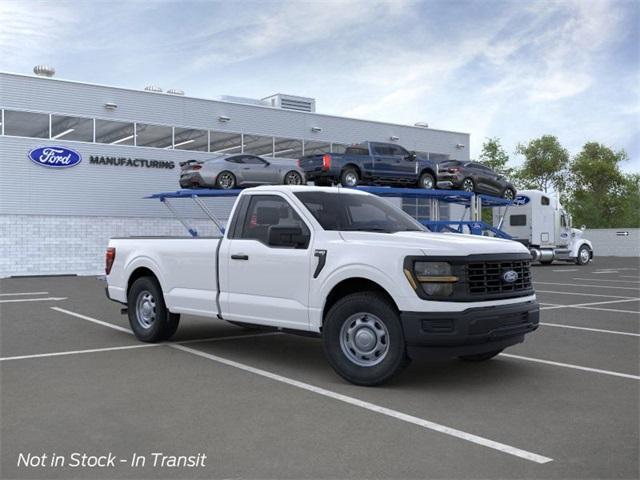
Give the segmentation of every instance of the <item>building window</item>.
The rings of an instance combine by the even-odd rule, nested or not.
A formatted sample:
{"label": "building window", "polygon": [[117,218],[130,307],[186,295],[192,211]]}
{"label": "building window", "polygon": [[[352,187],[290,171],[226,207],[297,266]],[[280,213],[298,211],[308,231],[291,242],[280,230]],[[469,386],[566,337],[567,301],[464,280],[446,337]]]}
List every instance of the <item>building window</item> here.
{"label": "building window", "polygon": [[297,159],[302,157],[302,146],[303,142],[301,140],[282,138],[275,137],[274,140],[275,149],[274,150],[274,157]]}
{"label": "building window", "polygon": [[331,152],[331,144],[327,142],[320,142],[308,141],[304,140],[304,155],[311,155],[327,153]]}
{"label": "building window", "polygon": [[254,155],[267,156],[273,156],[273,137],[269,137],[256,135],[244,135],[244,153],[249,153]]}
{"label": "building window", "polygon": [[51,118],[51,139],[56,139],[87,142],[93,142],[93,119],[58,115],[53,114]]}
{"label": "building window", "polygon": [[434,153],[429,152],[428,155],[429,160],[439,163],[450,159],[450,156],[446,154],[442,154]]}
{"label": "building window", "polygon": [[95,124],[95,140],[97,143],[126,145],[134,145],[134,123],[106,120],[102,120],[96,119]]}
{"label": "building window", "polygon": [[4,135],[17,136],[49,139],[49,114],[4,110]]}
{"label": "building window", "polygon": [[235,133],[210,131],[210,152],[222,154],[233,154],[242,152],[242,135]]}
{"label": "building window", "polygon": [[159,148],[172,148],[173,136],[172,127],[163,126],[157,125],[136,123],[136,146],[152,147]]}
{"label": "building window", "polygon": [[174,148],[181,150],[204,151],[204,152],[208,151],[208,133],[206,130],[202,130],[183,128],[176,127],[174,130]]}

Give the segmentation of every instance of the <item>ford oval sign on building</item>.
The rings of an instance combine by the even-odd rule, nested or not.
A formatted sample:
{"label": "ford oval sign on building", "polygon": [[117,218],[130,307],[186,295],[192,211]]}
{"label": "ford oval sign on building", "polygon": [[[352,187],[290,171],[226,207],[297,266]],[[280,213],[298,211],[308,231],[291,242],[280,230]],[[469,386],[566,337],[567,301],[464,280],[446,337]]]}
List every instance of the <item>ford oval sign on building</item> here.
{"label": "ford oval sign on building", "polygon": [[52,168],[67,168],[72,167],[78,164],[82,161],[81,155],[75,151],[64,147],[59,147],[40,147],[32,150],[27,154],[30,160],[39,165]]}

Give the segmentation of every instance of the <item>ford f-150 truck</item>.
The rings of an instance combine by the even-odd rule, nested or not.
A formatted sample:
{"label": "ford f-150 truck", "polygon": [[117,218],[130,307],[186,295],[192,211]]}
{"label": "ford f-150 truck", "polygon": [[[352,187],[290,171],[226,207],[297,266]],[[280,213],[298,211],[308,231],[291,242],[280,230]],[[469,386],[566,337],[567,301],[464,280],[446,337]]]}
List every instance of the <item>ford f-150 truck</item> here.
{"label": "ford f-150 truck", "polygon": [[377,385],[389,379],[417,356],[436,358],[458,357],[472,361],[489,360],[507,347],[523,341],[525,335],[538,327],[539,311],[530,276],[530,252],[520,243],[493,238],[428,232],[420,223],[382,198],[350,188],[294,186],[262,186],[241,191],[222,237],[166,238],[111,238],[106,254],[107,296],[125,305],[134,334],[144,342],[167,341],[177,330],[180,314],[192,314],[244,324],[264,326],[321,337],[327,360],[339,375],[358,385]]}
{"label": "ford f-150 truck", "polygon": [[304,156],[299,161],[299,166],[304,170],[307,180],[313,181],[318,186],[324,186],[338,183],[346,187],[354,187],[360,184],[381,184],[399,186],[414,186],[420,188],[431,189],[436,188],[436,182],[438,170],[436,162],[430,160],[423,155],[408,151],[399,145],[386,143],[366,142],[347,147],[344,154],[329,153]]}

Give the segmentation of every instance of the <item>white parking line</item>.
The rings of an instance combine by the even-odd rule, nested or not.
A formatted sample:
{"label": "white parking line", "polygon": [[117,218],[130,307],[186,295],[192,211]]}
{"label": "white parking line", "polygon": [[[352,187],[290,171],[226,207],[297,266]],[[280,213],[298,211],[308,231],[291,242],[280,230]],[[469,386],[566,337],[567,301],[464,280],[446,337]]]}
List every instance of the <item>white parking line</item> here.
{"label": "white parking line", "polygon": [[640,316],[640,311],[629,310],[613,309],[596,307],[580,306],[581,307],[576,307],[574,308],[592,310],[611,312],[616,313],[622,313],[639,314]]}
{"label": "white parking line", "polygon": [[[601,279],[600,278],[596,281],[603,282],[624,283],[628,284],[631,283],[640,283],[640,281],[625,280],[621,280]],[[573,280],[583,280],[590,281],[593,279],[585,278],[574,277]]]}
{"label": "white parking line", "polygon": [[615,295],[594,294],[590,293],[574,292],[550,291],[536,289],[536,293],[546,293],[564,295],[584,296],[593,297],[619,298],[624,299],[633,299],[640,300],[640,297],[619,296]]}
{"label": "white parking line", "polygon": [[580,287],[603,288],[610,288],[617,289],[632,290],[636,291],[640,290],[640,287],[634,288],[630,287],[626,287],[606,285],[586,285],[582,284],[562,283],[534,281],[534,283],[539,284],[548,285],[571,286]]}
{"label": "white parking line", "polygon": [[53,310],[72,316],[88,321],[93,323],[111,328],[120,331],[130,334],[134,333],[129,329],[122,327],[90,317],[77,313],[64,309],[57,307],[49,307]]}
{"label": "white parking line", "polygon": [[13,303],[26,302],[49,301],[60,301],[65,300],[68,298],[66,297],[47,297],[46,298],[42,298],[20,299],[8,299],[0,300],[0,303]]}
{"label": "white parking line", "polygon": [[622,299],[606,301],[588,302],[590,303],[574,304],[567,305],[559,304],[540,304],[543,305],[553,305],[551,306],[542,308],[542,310],[554,309],[559,308],[571,308],[588,307],[597,305],[601,305],[617,303],[621,303],[635,301],[640,300],[636,298],[631,298],[629,299]]}
{"label": "white parking line", "polygon": [[0,296],[17,296],[36,295],[47,295],[50,293],[45,291],[46,292],[30,292],[10,293],[1,293]]}
{"label": "white parking line", "polygon": [[584,371],[598,373],[613,376],[633,379],[636,380],[640,380],[640,376],[605,370],[586,367],[578,365],[570,364],[523,356],[504,353],[501,353],[500,356],[538,363],[556,366]]}
{"label": "white parking line", "polygon": [[194,349],[180,345],[171,345],[171,347],[191,354],[267,378],[326,397],[415,425],[455,437],[540,464],[551,462],[553,459],[485,438],[391,409],[313,385],[299,381],[241,363]]}
{"label": "white parking line", "polygon": [[580,271],[580,269],[556,269],[551,271],[555,272],[569,272]]}
{"label": "white parking line", "polygon": [[29,359],[49,357],[63,356],[81,354],[112,351],[132,349],[148,347],[153,347],[163,345],[160,343],[156,344],[146,343],[133,345],[112,347],[81,350],[57,352],[48,353],[6,357],[0,358],[0,361],[7,361]]}
{"label": "white parking line", "polygon": [[638,275],[630,276],[632,275],[619,275],[620,278],[630,278],[637,279],[639,278]]}
{"label": "white parking line", "polygon": [[636,333],[616,331],[594,328],[573,326],[571,325],[557,324],[544,322],[540,322],[540,325],[554,327],[571,329],[587,331],[601,333],[606,333],[629,336],[640,337],[640,334]]}

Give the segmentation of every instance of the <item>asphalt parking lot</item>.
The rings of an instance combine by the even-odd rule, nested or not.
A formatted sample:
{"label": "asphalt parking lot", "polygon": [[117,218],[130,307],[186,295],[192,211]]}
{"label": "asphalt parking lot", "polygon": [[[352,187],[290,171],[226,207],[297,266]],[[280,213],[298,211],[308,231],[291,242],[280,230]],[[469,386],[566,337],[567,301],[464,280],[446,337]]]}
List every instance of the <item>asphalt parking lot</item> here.
{"label": "asphalt parking lot", "polygon": [[[0,280],[1,378],[1,478],[493,478],[639,478],[639,414],[640,267],[638,258],[598,258],[587,267],[565,264],[534,267],[535,284],[542,307],[541,327],[522,343],[487,363],[471,364],[458,361],[414,363],[390,384],[372,389],[347,384],[329,368],[317,339],[267,332],[248,331],[223,322],[184,316],[173,343],[149,346],[136,341],[118,305],[105,299],[103,281],[93,277],[16,278]],[[99,456],[111,452],[120,459],[130,459],[134,453],[147,458],[145,466],[134,467],[131,461],[117,462],[114,467],[18,467],[19,454],[68,456],[75,451]],[[149,460],[153,452],[171,455],[207,455],[205,467],[153,467]]]}

